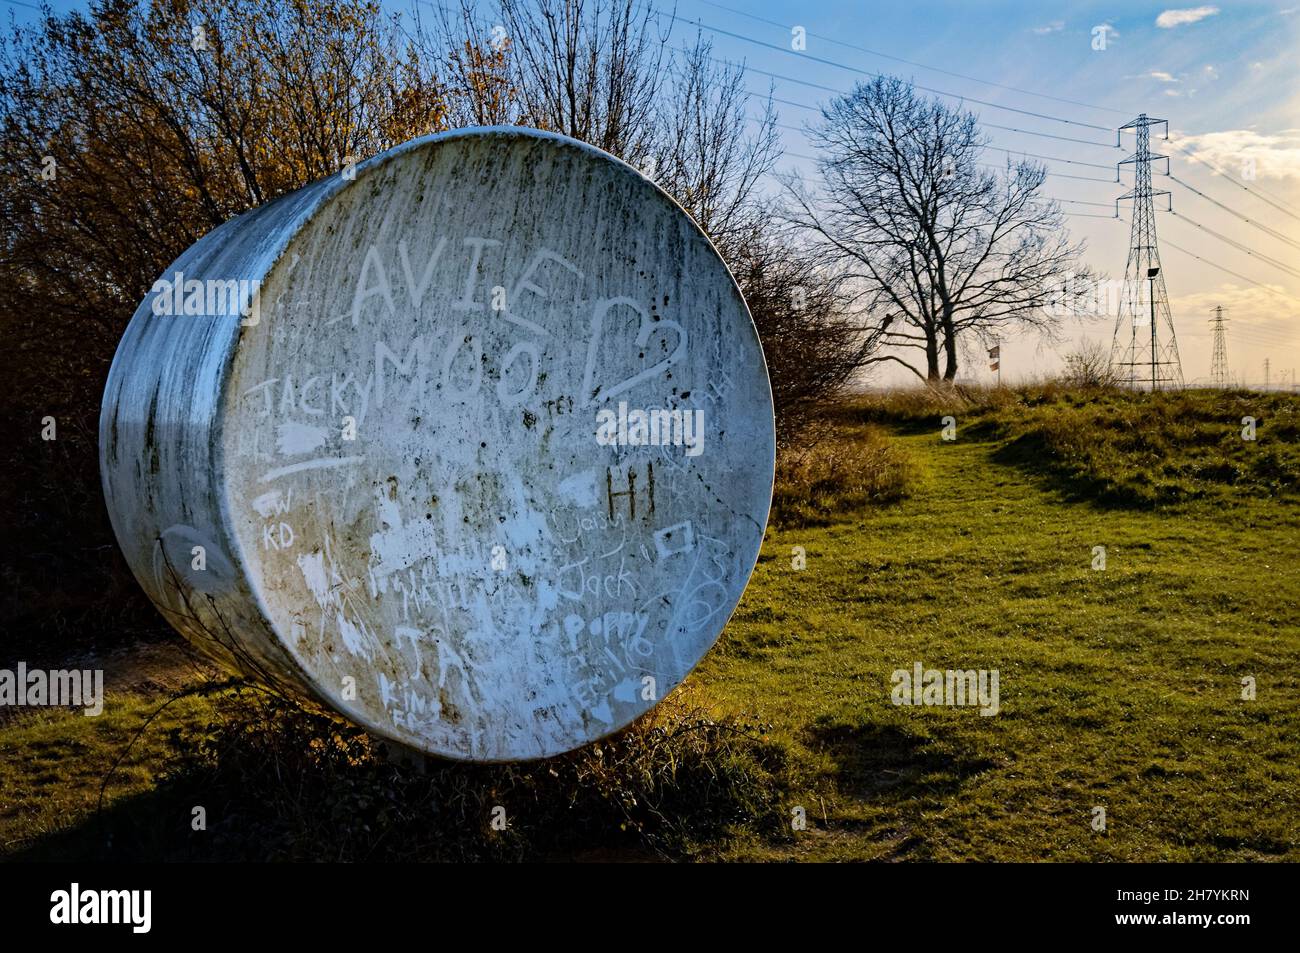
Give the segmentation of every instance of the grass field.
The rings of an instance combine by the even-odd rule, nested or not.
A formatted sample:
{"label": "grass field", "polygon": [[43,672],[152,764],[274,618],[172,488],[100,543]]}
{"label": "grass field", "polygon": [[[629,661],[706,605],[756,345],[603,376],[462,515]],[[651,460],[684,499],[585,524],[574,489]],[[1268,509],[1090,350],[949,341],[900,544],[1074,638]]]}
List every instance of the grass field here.
{"label": "grass field", "polygon": [[[838,413],[843,438],[879,447],[906,486],[848,495],[855,505],[838,514],[787,506],[770,531],[750,586],[720,641],[649,731],[553,763],[510,769],[439,768],[420,782],[424,799],[459,798],[462,821],[497,796],[519,805],[510,856],[593,856],[840,860],[1300,860],[1300,499],[1296,494],[1298,400],[1230,394],[1149,398],[1021,394],[948,408],[886,399],[863,402]],[[105,827],[141,839],[129,856],[214,856],[188,829],[190,803],[206,789],[214,820],[236,804],[240,825],[284,842],[284,826],[302,823],[302,809],[270,826],[247,822],[267,777],[217,776],[225,763],[200,744],[221,717],[223,693],[183,698],[154,719],[107,788],[107,821],[94,815],[101,782],[122,745],[167,696],[138,686],[123,690],[102,719],[53,711],[0,724],[0,853],[38,858],[107,852]],[[932,668],[998,671],[1001,709],[895,706],[890,674],[918,663]],[[320,784],[361,783],[361,800],[397,796],[389,767],[355,775],[361,757],[341,749]],[[349,802],[351,814],[410,824],[438,807]],[[320,851],[325,856],[387,856],[375,829]],[[441,835],[464,846],[490,836],[481,829]],[[940,410],[955,417],[956,440],[940,439]],[[1254,411],[1258,439],[1242,441],[1240,418]],[[302,804],[312,781],[278,780]],[[248,857],[267,846],[264,839],[226,852]],[[796,807],[807,815],[807,830],[790,829]],[[1256,697],[1242,699],[1245,677],[1254,678]],[[1105,547],[1105,570],[1093,569],[1097,546]],[[791,564],[795,546],[807,555],[803,570]],[[1097,807],[1105,810],[1106,830],[1094,830]],[[691,743],[681,725],[702,726]]]}

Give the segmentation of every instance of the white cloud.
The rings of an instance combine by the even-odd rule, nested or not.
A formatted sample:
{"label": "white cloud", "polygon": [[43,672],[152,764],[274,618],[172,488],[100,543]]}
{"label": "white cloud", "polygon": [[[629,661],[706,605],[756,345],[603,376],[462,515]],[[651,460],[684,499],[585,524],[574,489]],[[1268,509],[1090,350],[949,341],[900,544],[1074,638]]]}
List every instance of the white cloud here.
{"label": "white cloud", "polygon": [[1092,34],[1097,35],[1099,31],[1106,37],[1107,41],[1113,40],[1121,36],[1120,32],[1113,25],[1109,20],[1104,22],[1092,28]]}
{"label": "white cloud", "polygon": [[1261,134],[1253,130],[1242,129],[1208,133],[1196,136],[1187,135],[1179,137],[1179,144],[1193,152],[1197,156],[1222,169],[1240,179],[1253,160],[1254,175],[1258,177],[1300,181],[1300,131],[1290,130],[1274,134]]}
{"label": "white cloud", "polygon": [[1157,70],[1152,70],[1147,73],[1143,74],[1143,77],[1152,79],[1164,83],[1177,83],[1182,81],[1168,72]]}
{"label": "white cloud", "polygon": [[1203,67],[1203,72],[1206,78],[1211,81],[1214,81],[1218,79],[1220,75],[1219,70],[1213,64],[1208,64]]}
{"label": "white cloud", "polygon": [[1060,20],[1055,20],[1046,25],[1032,28],[1034,33],[1040,35],[1044,35],[1061,31],[1064,27],[1064,21]]}
{"label": "white cloud", "polygon": [[1194,23],[1211,16],[1217,15],[1220,11],[1218,7],[1212,6],[1202,6],[1193,8],[1172,9],[1162,12],[1155,21],[1157,28],[1170,29],[1182,25]]}

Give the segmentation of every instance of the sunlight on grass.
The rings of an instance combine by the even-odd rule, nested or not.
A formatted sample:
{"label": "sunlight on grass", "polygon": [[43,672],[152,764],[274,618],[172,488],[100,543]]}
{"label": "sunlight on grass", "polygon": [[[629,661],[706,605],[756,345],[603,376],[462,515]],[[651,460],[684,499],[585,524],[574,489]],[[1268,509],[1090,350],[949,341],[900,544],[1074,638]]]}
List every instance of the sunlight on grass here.
{"label": "sunlight on grass", "polygon": [[[367,740],[283,713],[261,721],[244,701],[183,699],[146,731],[107,790],[119,850],[147,856],[387,857],[460,857],[657,856],[736,859],[1093,860],[1300,860],[1300,767],[1293,758],[1300,716],[1300,564],[1293,556],[1300,520],[1296,485],[1298,399],[1278,394],[1123,395],[1040,389],[866,397],[835,415],[836,438],[782,458],[774,519],[750,585],[722,637],[677,696],[627,734],[551,762],[506,768],[439,765],[429,775],[405,776],[374,756]],[[117,697],[100,719],[59,712],[24,715],[0,728],[0,842],[4,853],[54,858],[104,851],[93,811],[105,770],[161,699]],[[974,709],[894,707],[890,674],[920,661],[925,667],[998,670],[1001,713],[985,718]],[[518,823],[511,837],[490,842],[479,828],[488,806],[501,803]],[[208,803],[214,837],[190,836],[189,804]],[[957,440],[940,440],[940,415],[957,417]],[[1258,419],[1256,441],[1241,440],[1242,416]],[[1107,812],[1105,833],[1090,824],[1097,807]],[[1105,570],[1094,569],[1095,547],[1106,547]],[[1242,698],[1246,677],[1255,679],[1256,698]],[[808,830],[790,829],[800,811]]]}

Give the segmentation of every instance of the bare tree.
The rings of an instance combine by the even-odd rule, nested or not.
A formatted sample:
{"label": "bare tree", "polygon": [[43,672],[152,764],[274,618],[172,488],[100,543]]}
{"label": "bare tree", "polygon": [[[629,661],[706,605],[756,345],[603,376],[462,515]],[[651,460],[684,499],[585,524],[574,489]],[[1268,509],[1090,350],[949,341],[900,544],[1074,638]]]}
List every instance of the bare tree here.
{"label": "bare tree", "polygon": [[879,344],[880,331],[860,328],[849,312],[848,303],[837,280],[819,265],[815,250],[793,244],[787,237],[758,232],[736,250],[731,261],[733,273],[745,297],[763,344],[776,410],[779,443],[785,445],[798,439],[803,425],[828,400],[846,386],[867,363]]}
{"label": "bare tree", "polygon": [[510,36],[501,22],[501,16],[485,16],[476,0],[461,0],[456,8],[441,4],[423,4],[412,0],[411,14],[413,29],[409,36],[411,47],[421,61],[437,65],[442,94],[450,127],[530,124],[519,96]]}
{"label": "bare tree", "polygon": [[762,114],[752,121],[749,115],[750,95],[744,87],[744,67],[717,60],[708,41],[697,35],[694,45],[683,49],[674,59],[669,87],[663,96],[658,145],[651,171],[655,180],[693,216],[729,261],[742,253],[742,247],[755,248],[753,237],[764,229],[771,212],[757,194],[761,177],[772,172],[781,152],[771,96],[762,105]]}
{"label": "bare tree", "polygon": [[453,124],[520,124],[560,132],[601,148],[644,170],[693,216],[726,257],[770,217],[758,197],[760,179],[773,170],[780,153],[770,95],[756,122],[749,117],[751,97],[743,85],[744,68],[715,57],[710,43],[701,36],[677,51],[669,43],[675,16],[640,0],[495,0],[490,8],[471,0],[461,0],[458,10],[440,6],[430,18],[416,10],[416,43],[428,60],[445,59],[441,83]]}
{"label": "bare tree", "polygon": [[1051,334],[1058,319],[1048,305],[1059,301],[1062,287],[1086,287],[1088,271],[1077,262],[1083,246],[1070,244],[1058,205],[1040,196],[1046,169],[1027,161],[1010,163],[999,172],[981,171],[979,158],[987,143],[973,114],[918,95],[908,82],[883,76],[831,102],[808,135],[823,153],[817,165],[824,182],[823,194],[815,198],[800,181],[788,182],[789,219],[811,234],[855,291],[855,302],[868,314],[881,342],[890,352],[872,356],[871,362],[896,361],[924,380],[952,382],[958,370],[958,340],[963,334],[991,340],[1009,325],[1030,325]]}
{"label": "bare tree", "polygon": [[667,32],[659,33],[658,16],[651,7],[632,0],[497,0],[513,62],[512,76],[525,123],[585,141],[638,165],[652,152],[657,124],[657,103],[669,55]]}
{"label": "bare tree", "polygon": [[200,7],[183,0],[96,0],[89,12],[49,18],[0,41],[0,166],[7,184],[0,205],[4,240],[0,271],[0,306],[39,297],[53,311],[76,316],[117,332],[151,284],[179,252],[226,219],[409,138],[445,126],[444,107],[431,72],[410,56],[376,0],[208,0]]}

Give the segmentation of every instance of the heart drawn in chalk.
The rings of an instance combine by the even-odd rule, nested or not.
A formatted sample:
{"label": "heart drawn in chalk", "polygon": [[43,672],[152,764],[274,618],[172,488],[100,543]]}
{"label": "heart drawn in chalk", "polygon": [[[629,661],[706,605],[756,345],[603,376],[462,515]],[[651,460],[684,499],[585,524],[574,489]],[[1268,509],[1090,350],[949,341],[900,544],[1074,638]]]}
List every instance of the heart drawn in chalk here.
{"label": "heart drawn in chalk", "polygon": [[[611,398],[630,389],[643,381],[656,377],[684,359],[687,347],[687,332],[678,322],[664,318],[655,319],[635,300],[625,296],[598,300],[593,312],[582,389],[583,401],[581,406],[588,406]],[[596,383],[597,364],[602,355],[602,344],[617,342],[618,338],[615,328],[606,329],[607,324],[614,325],[616,321],[607,319],[615,308],[631,309],[639,317],[635,345],[640,354],[648,355],[649,346],[663,351],[665,356],[649,367],[634,369],[646,358],[633,355],[614,359],[603,362],[602,371],[626,375],[614,383]],[[674,346],[668,351],[670,342]],[[651,343],[652,334],[656,341]]]}

